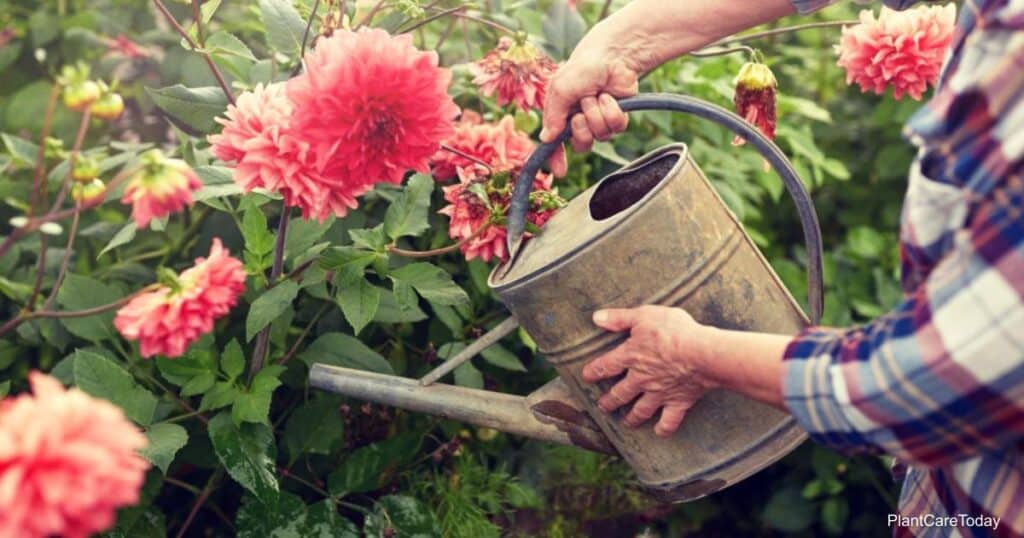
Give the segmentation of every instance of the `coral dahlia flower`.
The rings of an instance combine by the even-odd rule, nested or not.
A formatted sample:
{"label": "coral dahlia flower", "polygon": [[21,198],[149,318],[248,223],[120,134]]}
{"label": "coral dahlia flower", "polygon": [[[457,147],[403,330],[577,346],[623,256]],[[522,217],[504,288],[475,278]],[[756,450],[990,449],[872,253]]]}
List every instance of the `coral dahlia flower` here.
{"label": "coral dahlia flower", "polygon": [[85,537],[111,528],[115,521],[117,508],[136,504],[149,464],[136,452],[146,446],[147,439],[124,415],[121,409],[105,400],[94,398],[76,388],[67,389],[53,377],[35,371],[28,374],[33,394],[23,394],[0,401],[0,535],[8,538]]}
{"label": "coral dahlia flower", "polygon": [[841,42],[835,47],[839,57],[837,64],[847,70],[847,84],[856,82],[863,92],[871,91],[880,95],[891,85],[895,100],[907,95],[918,101],[929,86],[936,83],[952,39],[955,24],[956,8],[952,3],[945,6],[921,7],[900,12],[883,7],[877,19],[870,10],[861,11],[859,24],[843,28]]}
{"label": "coral dahlia flower", "polygon": [[[768,138],[774,140],[776,125],[776,92],[777,82],[771,70],[763,63],[749,62],[743,65],[735,81],[734,105],[738,114],[748,122],[755,126]],[[737,135],[733,141],[733,145],[742,145],[746,142],[743,137]]]}
{"label": "coral dahlia flower", "polygon": [[352,193],[364,191],[377,182],[399,184],[408,170],[428,173],[430,159],[453,132],[453,121],[459,110],[447,93],[452,72],[438,66],[438,54],[415,49],[411,35],[393,36],[380,29],[363,28],[356,32],[340,30],[318,41],[315,48],[305,55],[303,73],[287,82],[287,94],[294,105],[291,129],[309,142],[323,174],[331,184]]}
{"label": "coral dahlia flower", "polygon": [[[511,188],[510,179],[515,177],[515,171],[493,177],[488,176],[481,166],[471,169],[459,167],[458,171],[460,179],[459,183],[444,187],[444,196],[449,205],[438,211],[450,218],[449,236],[461,242],[460,249],[468,260],[479,258],[486,263],[495,258],[502,261],[509,259],[506,243],[507,233],[507,215],[511,199]],[[527,221],[535,227],[543,226],[564,202],[556,193],[551,191],[551,175],[540,174],[534,184]]]}
{"label": "coral dahlia flower", "polygon": [[125,189],[121,202],[132,205],[132,217],[138,228],[144,228],[152,219],[166,216],[182,209],[193,202],[192,193],[202,187],[202,182],[196,174],[183,160],[166,158],[159,149],[153,149],[146,152],[141,156],[142,164],[140,170],[133,175]]}
{"label": "coral dahlia flower", "polygon": [[257,85],[254,90],[241,94],[234,105],[229,105],[225,118],[216,119],[224,126],[221,133],[209,137],[213,154],[223,161],[234,163],[233,180],[247,192],[259,188],[281,193],[286,204],[300,208],[305,218],[314,218],[322,222],[331,215],[342,216],[358,205],[356,198],[370,189],[373,185],[358,181],[330,180],[321,173],[324,163],[320,162],[310,143],[298,132],[290,130],[290,119],[294,110],[283,83],[266,86]]}
{"label": "coral dahlia flower", "polygon": [[181,273],[173,284],[139,294],[118,311],[113,324],[126,340],[139,340],[141,355],[146,358],[159,355],[171,358],[181,356],[189,345],[213,329],[214,322],[228,313],[245,289],[246,274],[240,261],[231,257],[218,238],[214,238],[208,258],[197,258],[195,265]]}
{"label": "coral dahlia flower", "polygon": [[[522,166],[534,150],[536,146],[527,134],[515,128],[514,117],[506,116],[496,123],[484,123],[477,113],[466,111],[455,125],[455,133],[445,141],[445,145],[451,148],[488,164],[494,172],[506,172]],[[434,178],[439,181],[447,181],[457,177],[457,168],[473,167],[476,163],[470,159],[443,148],[433,157],[431,164]]]}
{"label": "coral dahlia flower", "polygon": [[496,97],[497,103],[502,106],[513,102],[521,110],[542,109],[548,82],[557,69],[557,65],[542,51],[526,40],[526,35],[522,34],[514,40],[508,37],[502,37],[499,41],[498,46],[472,65],[470,70],[474,75],[473,82],[479,86],[484,95]]}

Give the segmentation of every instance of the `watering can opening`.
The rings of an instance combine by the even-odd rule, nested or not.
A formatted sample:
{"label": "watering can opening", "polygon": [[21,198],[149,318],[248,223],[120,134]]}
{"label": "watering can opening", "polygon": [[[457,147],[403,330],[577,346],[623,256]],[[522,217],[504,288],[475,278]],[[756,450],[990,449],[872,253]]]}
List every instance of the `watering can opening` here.
{"label": "watering can opening", "polygon": [[666,180],[680,159],[679,153],[666,153],[638,167],[629,167],[606,178],[598,185],[589,203],[590,216],[596,221],[602,221],[612,217],[636,204]]}

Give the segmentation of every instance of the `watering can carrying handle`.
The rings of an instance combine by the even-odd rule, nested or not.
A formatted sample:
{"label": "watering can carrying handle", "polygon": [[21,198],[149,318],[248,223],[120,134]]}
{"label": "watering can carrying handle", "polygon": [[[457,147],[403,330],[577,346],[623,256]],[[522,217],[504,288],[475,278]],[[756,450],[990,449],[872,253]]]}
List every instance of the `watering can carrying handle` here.
{"label": "watering can carrying handle", "polygon": [[[754,127],[737,115],[719,106],[692,97],[672,94],[650,93],[618,100],[620,108],[624,111],[655,110],[668,110],[687,113],[704,118],[727,128],[753,145],[781,177],[788,192],[795,204],[802,226],[808,259],[807,275],[809,306],[813,325],[820,323],[823,307],[822,248],[820,228],[813,202],[791,163],[781,149]],[[526,162],[515,183],[508,219],[508,248],[510,260],[514,260],[522,242],[533,181],[541,167],[562,143],[572,135],[568,125],[555,142],[540,145]]]}

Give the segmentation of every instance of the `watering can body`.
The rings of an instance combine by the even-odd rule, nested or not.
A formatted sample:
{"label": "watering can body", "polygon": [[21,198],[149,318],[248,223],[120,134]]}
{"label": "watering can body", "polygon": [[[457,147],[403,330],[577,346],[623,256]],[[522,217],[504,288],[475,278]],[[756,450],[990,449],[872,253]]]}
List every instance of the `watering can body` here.
{"label": "watering can body", "polygon": [[[529,191],[536,172],[558,144],[545,144],[531,156],[518,177],[509,215],[510,260],[494,269],[488,283],[514,316],[420,381],[318,364],[310,370],[312,386],[357,398],[447,417],[530,437],[619,455],[634,469],[640,482],[654,495],[673,503],[700,498],[739,481],[790,452],[807,437],[787,414],[724,389],[711,392],[689,410],[678,431],[669,438],[657,437],[651,427],[627,428],[619,420],[622,411],[608,415],[595,404],[613,382],[587,384],[580,378],[584,364],[619,345],[627,336],[600,330],[590,319],[596,309],[654,304],[683,307],[699,322],[722,328],[794,335],[809,321],[681,143],[663,147],[612,173],[570,201],[529,242],[522,241]],[[527,398],[431,383],[518,325],[525,329],[560,376]],[[619,101],[624,110],[666,109],[708,118],[743,136],[773,165],[796,202],[808,249],[808,289],[812,321],[818,321],[822,307],[820,234],[813,206],[799,178],[780,150],[742,119],[717,106],[682,96],[651,94]]]}

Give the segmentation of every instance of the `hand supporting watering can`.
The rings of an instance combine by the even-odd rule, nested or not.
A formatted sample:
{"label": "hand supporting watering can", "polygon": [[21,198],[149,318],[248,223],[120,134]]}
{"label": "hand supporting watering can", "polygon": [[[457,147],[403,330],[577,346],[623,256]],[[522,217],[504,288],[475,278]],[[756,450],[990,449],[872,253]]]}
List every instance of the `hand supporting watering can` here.
{"label": "hand supporting watering can", "polygon": [[[594,313],[594,323],[610,332],[629,332],[630,338],[617,348],[593,360],[583,371],[584,380],[594,382],[626,374],[598,402],[606,413],[633,404],[623,420],[626,425],[640,427],[662,411],[653,429],[659,436],[668,437],[679,427],[687,412],[705,393],[716,388],[729,389],[782,409],[782,357],[791,340],[789,336],[720,329],[698,323],[683,309],[652,305],[635,308],[605,310]],[[708,44],[718,38],[793,12],[792,3],[786,0],[757,3],[757,10],[738,2],[710,2],[689,11],[669,2],[635,1],[596,26],[583,38],[569,59],[553,77],[548,88],[541,141],[554,142],[568,122],[571,127],[573,149],[586,152],[595,141],[606,141],[628,126],[628,118],[616,99],[637,94],[639,77],[666,61]],[[549,163],[556,174],[565,173],[565,158],[559,153]]]}

